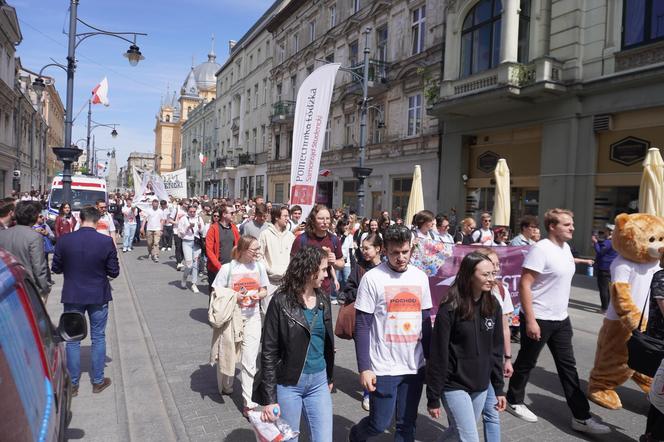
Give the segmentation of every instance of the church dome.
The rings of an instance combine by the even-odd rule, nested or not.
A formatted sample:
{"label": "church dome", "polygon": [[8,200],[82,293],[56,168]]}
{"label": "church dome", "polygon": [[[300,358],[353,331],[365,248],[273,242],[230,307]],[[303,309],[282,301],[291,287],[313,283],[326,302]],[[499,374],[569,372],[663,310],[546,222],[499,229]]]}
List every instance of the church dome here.
{"label": "church dome", "polygon": [[204,91],[212,91],[216,86],[216,79],[215,74],[222,66],[216,62],[216,56],[212,50],[208,55],[208,61],[200,64],[194,68],[194,74],[196,83],[199,90]]}

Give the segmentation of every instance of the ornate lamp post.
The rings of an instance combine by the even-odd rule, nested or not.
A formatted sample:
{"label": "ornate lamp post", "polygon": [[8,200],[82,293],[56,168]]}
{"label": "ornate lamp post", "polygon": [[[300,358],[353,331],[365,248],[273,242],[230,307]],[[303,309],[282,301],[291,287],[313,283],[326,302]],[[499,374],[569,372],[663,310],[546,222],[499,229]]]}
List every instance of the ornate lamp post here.
{"label": "ornate lamp post", "polygon": [[[71,147],[73,116],[74,75],[76,67],[75,51],[79,44],[89,37],[100,35],[114,37],[130,43],[130,47],[123,56],[127,58],[131,66],[136,66],[138,62],[145,59],[136,43],[136,39],[138,35],[146,36],[148,34],[135,32],[112,32],[91,25],[77,17],[77,8],[80,0],[70,0],[70,8],[67,63],[66,67],[58,63],[46,65],[40,72],[38,78],[32,83],[35,90],[41,88],[42,93],[46,84],[41,76],[43,69],[49,66],[57,66],[65,70],[67,74],[66,101],[65,132],[64,148],[52,148],[59,160],[63,162],[63,200],[71,201],[71,162],[76,161],[83,151],[75,147]],[[77,34],[77,23],[84,25],[89,31]],[[132,36],[133,40],[129,40],[126,36]],[[81,152],[74,153],[72,149]],[[74,161],[70,159],[75,155]]]}

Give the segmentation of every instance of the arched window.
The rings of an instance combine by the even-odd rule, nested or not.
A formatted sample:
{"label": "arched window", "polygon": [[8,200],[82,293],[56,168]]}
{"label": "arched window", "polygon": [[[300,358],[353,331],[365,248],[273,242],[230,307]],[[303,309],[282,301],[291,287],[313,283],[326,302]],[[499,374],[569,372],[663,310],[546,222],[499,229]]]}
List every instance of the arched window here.
{"label": "arched window", "polygon": [[468,13],[463,23],[461,41],[461,76],[465,77],[497,66],[499,62],[500,50],[501,22],[502,6],[501,0],[480,0]]}

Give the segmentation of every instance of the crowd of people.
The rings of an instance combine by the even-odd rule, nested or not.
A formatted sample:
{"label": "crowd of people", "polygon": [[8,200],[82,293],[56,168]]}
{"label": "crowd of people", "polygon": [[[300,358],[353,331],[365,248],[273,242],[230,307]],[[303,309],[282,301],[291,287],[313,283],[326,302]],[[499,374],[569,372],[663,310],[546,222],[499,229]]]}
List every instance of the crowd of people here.
{"label": "crowd of people", "polygon": [[[206,197],[165,201],[154,199],[138,208],[131,194],[115,195],[81,211],[80,220],[73,216],[68,202],[63,203],[52,230],[44,223],[38,201],[0,200],[0,245],[20,258],[44,295],[49,291],[48,255],[54,253],[52,270],[68,278],[66,252],[74,246],[61,238],[81,231],[111,238],[123,253],[132,253],[140,238],[146,238],[148,258],[159,264],[160,252],[175,251],[176,270],[182,272],[181,287],[199,293],[202,278],[206,278],[210,309],[223,326],[212,329],[211,363],[216,364],[219,394],[232,394],[236,363],[240,363],[239,378],[245,416],[259,409],[265,421],[281,418],[298,431],[303,412],[313,441],[332,441],[332,391],[334,383],[335,329],[332,318],[332,304],[354,308],[353,337],[363,398],[360,406],[370,413],[350,429],[349,441],[365,441],[386,431],[395,420],[395,440],[413,441],[420,397],[425,390],[428,412],[435,420],[445,411],[449,425],[440,440],[479,441],[478,422],[482,422],[485,441],[500,441],[500,412],[506,411],[530,423],[538,418],[524,403],[528,379],[545,344],[552,352],[571,414],[572,429],[591,434],[609,434],[610,428],[590,415],[588,401],[580,386],[572,343],[572,326],[567,312],[575,263],[594,264],[593,260],[575,258],[568,244],[574,232],[573,213],[562,209],[549,209],[542,220],[546,239],[541,238],[539,218],[527,215],[519,223],[519,232],[512,239],[504,226],[493,227],[491,213],[482,213],[478,221],[422,210],[407,224],[384,211],[377,219],[359,218],[353,213],[316,205],[303,220],[301,207],[271,204],[259,196],[249,202]],[[433,303],[427,275],[410,262],[414,242],[425,240],[477,246],[463,258],[456,278],[432,322]],[[514,309],[509,291],[500,280],[500,262],[495,247],[529,245],[520,283],[520,350],[512,361],[510,323]],[[89,312],[92,329],[93,359],[103,347],[104,309],[111,297],[102,283],[104,297],[95,300],[71,298],[73,283],[62,294],[66,309]],[[117,257],[106,251],[104,268],[98,281],[117,276]],[[93,360],[93,390],[98,393],[111,383]],[[78,391],[79,356],[74,345],[68,345],[74,389]],[[50,253],[44,244],[52,238],[57,241]]]}

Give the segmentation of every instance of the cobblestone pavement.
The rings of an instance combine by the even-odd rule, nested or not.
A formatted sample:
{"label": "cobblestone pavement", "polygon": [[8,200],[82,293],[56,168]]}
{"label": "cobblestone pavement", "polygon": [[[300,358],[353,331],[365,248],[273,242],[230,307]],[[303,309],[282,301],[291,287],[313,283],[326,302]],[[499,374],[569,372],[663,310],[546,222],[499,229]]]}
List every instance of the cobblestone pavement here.
{"label": "cobblestone pavement", "polygon": [[[200,295],[180,287],[181,272],[176,272],[173,252],[162,252],[160,264],[147,259],[145,245],[121,256],[122,270],[127,279],[114,281],[114,303],[109,320],[107,374],[114,378],[115,389],[107,394],[93,396],[82,386],[90,380],[85,373],[81,381],[81,392],[72,405],[74,415],[68,435],[70,439],[99,440],[159,440],[170,439],[198,441],[254,441],[249,423],[241,416],[240,386],[237,380],[232,397],[217,394],[215,371],[208,363],[211,330],[207,323],[207,279],[202,277]],[[502,415],[503,441],[553,441],[590,440],[570,429],[571,416],[565,402],[550,353],[544,350],[528,386],[526,403],[540,418],[537,424],[526,423],[507,414]],[[596,338],[602,318],[598,310],[598,297],[591,278],[577,276],[569,311],[575,328],[574,343],[578,369],[584,388],[593,362]],[[357,379],[353,342],[337,340],[334,403],[334,441],[345,441],[350,426],[367,414],[360,406],[361,392]],[[601,440],[620,441],[637,440],[644,428],[648,404],[644,395],[631,382],[618,389],[624,404],[624,410],[608,411],[591,403],[591,411],[613,428],[614,432]],[[420,402],[417,433],[417,441],[435,441],[446,424],[445,419],[434,421],[427,416],[424,396]],[[122,316],[133,314],[121,307],[124,300],[130,299],[140,326],[124,333],[118,331],[118,309],[122,308]],[[156,429],[137,417],[142,408],[150,409],[155,419],[170,419],[170,426],[162,437]],[[146,362],[132,370],[153,370],[153,374],[144,373],[137,379],[119,355],[139,356],[146,352]],[[60,311],[58,283],[49,301],[49,307],[54,315]],[[391,441],[393,436],[385,434],[375,441]],[[518,353],[518,345],[513,344],[513,355]],[[133,332],[142,336],[129,337]],[[153,410],[155,401],[160,405]],[[90,345],[84,341],[83,349]]]}

